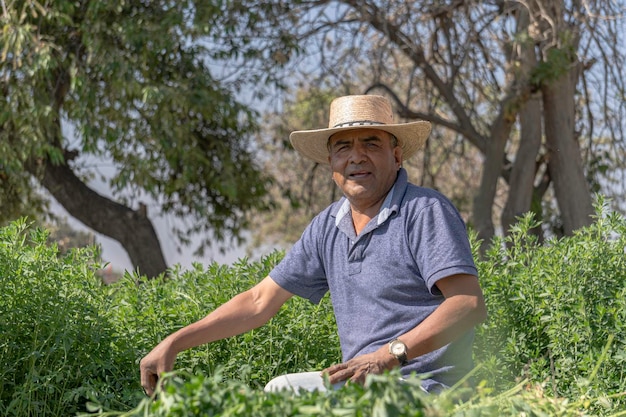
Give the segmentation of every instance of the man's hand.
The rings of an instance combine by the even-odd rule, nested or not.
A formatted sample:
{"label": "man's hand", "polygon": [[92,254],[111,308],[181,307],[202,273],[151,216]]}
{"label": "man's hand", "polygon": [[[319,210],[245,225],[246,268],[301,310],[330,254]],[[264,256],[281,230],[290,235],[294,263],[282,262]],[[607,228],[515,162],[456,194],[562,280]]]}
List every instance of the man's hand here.
{"label": "man's hand", "polygon": [[156,389],[161,373],[172,371],[178,353],[197,346],[223,339],[247,332],[264,324],[277,313],[281,307],[293,294],[282,288],[268,276],[252,288],[237,295],[203,318],[172,333],[160,343],[147,355],[140,361],[141,384],[147,395],[152,395]]}
{"label": "man's hand", "polygon": [[159,344],[147,355],[140,361],[141,384],[145,392],[148,396],[152,395],[156,389],[159,380],[159,376],[164,372],[168,372],[172,370],[176,359],[176,354],[170,347],[167,339]]}
{"label": "man's hand", "polygon": [[398,360],[389,353],[387,345],[385,345],[374,352],[356,357],[344,363],[337,364],[321,371],[329,376],[329,383],[334,384],[343,381],[348,381],[364,384],[367,374],[381,374],[386,370],[390,370],[399,365]]}

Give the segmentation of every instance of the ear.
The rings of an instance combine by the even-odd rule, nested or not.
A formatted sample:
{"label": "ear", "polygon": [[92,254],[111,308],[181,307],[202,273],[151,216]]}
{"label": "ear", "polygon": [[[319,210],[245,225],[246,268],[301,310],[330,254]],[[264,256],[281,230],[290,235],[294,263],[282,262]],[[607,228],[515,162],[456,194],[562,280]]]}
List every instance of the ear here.
{"label": "ear", "polygon": [[403,150],[401,146],[396,146],[393,151],[394,158],[396,163],[397,169],[399,169],[402,167],[402,163],[403,159],[402,158]]}
{"label": "ear", "polygon": [[326,167],[331,178],[333,182],[337,185],[338,185],[334,174],[335,174],[333,170],[331,165],[330,164],[330,156],[328,157],[329,163],[328,167],[327,165]]}

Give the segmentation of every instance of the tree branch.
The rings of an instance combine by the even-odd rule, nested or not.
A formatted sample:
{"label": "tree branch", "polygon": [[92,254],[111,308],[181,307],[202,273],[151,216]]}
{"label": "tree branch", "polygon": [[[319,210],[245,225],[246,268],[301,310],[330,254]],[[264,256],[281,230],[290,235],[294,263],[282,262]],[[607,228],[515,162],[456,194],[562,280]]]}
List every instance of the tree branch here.
{"label": "tree branch", "polygon": [[[109,199],[96,192],[80,180],[66,163],[56,165],[45,159],[39,159],[26,164],[25,168],[33,175],[40,180],[40,182],[61,205],[75,218],[93,230],[119,242],[127,252],[134,266],[138,268],[142,274],[152,278],[166,271],[167,267],[162,252],[158,238],[144,206],[140,206],[136,211]],[[69,151],[65,153],[65,160],[73,159],[76,155]]]}

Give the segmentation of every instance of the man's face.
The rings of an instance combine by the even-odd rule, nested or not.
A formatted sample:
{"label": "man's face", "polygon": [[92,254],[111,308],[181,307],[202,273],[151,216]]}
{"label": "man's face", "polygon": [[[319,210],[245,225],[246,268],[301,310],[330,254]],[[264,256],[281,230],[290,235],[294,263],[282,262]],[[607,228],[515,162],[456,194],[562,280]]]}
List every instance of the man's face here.
{"label": "man's face", "polygon": [[399,169],[402,161],[402,150],[400,146],[392,146],[393,136],[385,131],[374,129],[345,130],[335,134],[329,139],[329,160],[334,180],[348,199],[353,207],[364,211],[381,203],[395,181]]}

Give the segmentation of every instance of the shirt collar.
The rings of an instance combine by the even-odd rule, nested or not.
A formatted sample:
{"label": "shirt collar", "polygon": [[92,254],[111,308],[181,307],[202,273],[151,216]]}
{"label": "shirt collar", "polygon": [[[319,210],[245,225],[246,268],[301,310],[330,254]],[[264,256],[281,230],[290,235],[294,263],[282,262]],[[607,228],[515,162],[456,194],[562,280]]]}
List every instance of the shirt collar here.
{"label": "shirt collar", "polygon": [[391,189],[387,195],[379,211],[377,218],[377,225],[380,225],[386,221],[393,212],[391,205],[393,194],[394,196],[394,191],[396,187],[395,182]]}
{"label": "shirt collar", "polygon": [[[398,211],[400,202],[406,188],[408,180],[408,176],[406,171],[404,168],[400,168],[398,175],[394,184],[384,200],[377,216],[376,226],[383,224],[392,214]],[[335,214],[335,225],[338,227],[343,218],[351,213],[350,202],[343,196],[338,203],[338,208]]]}

